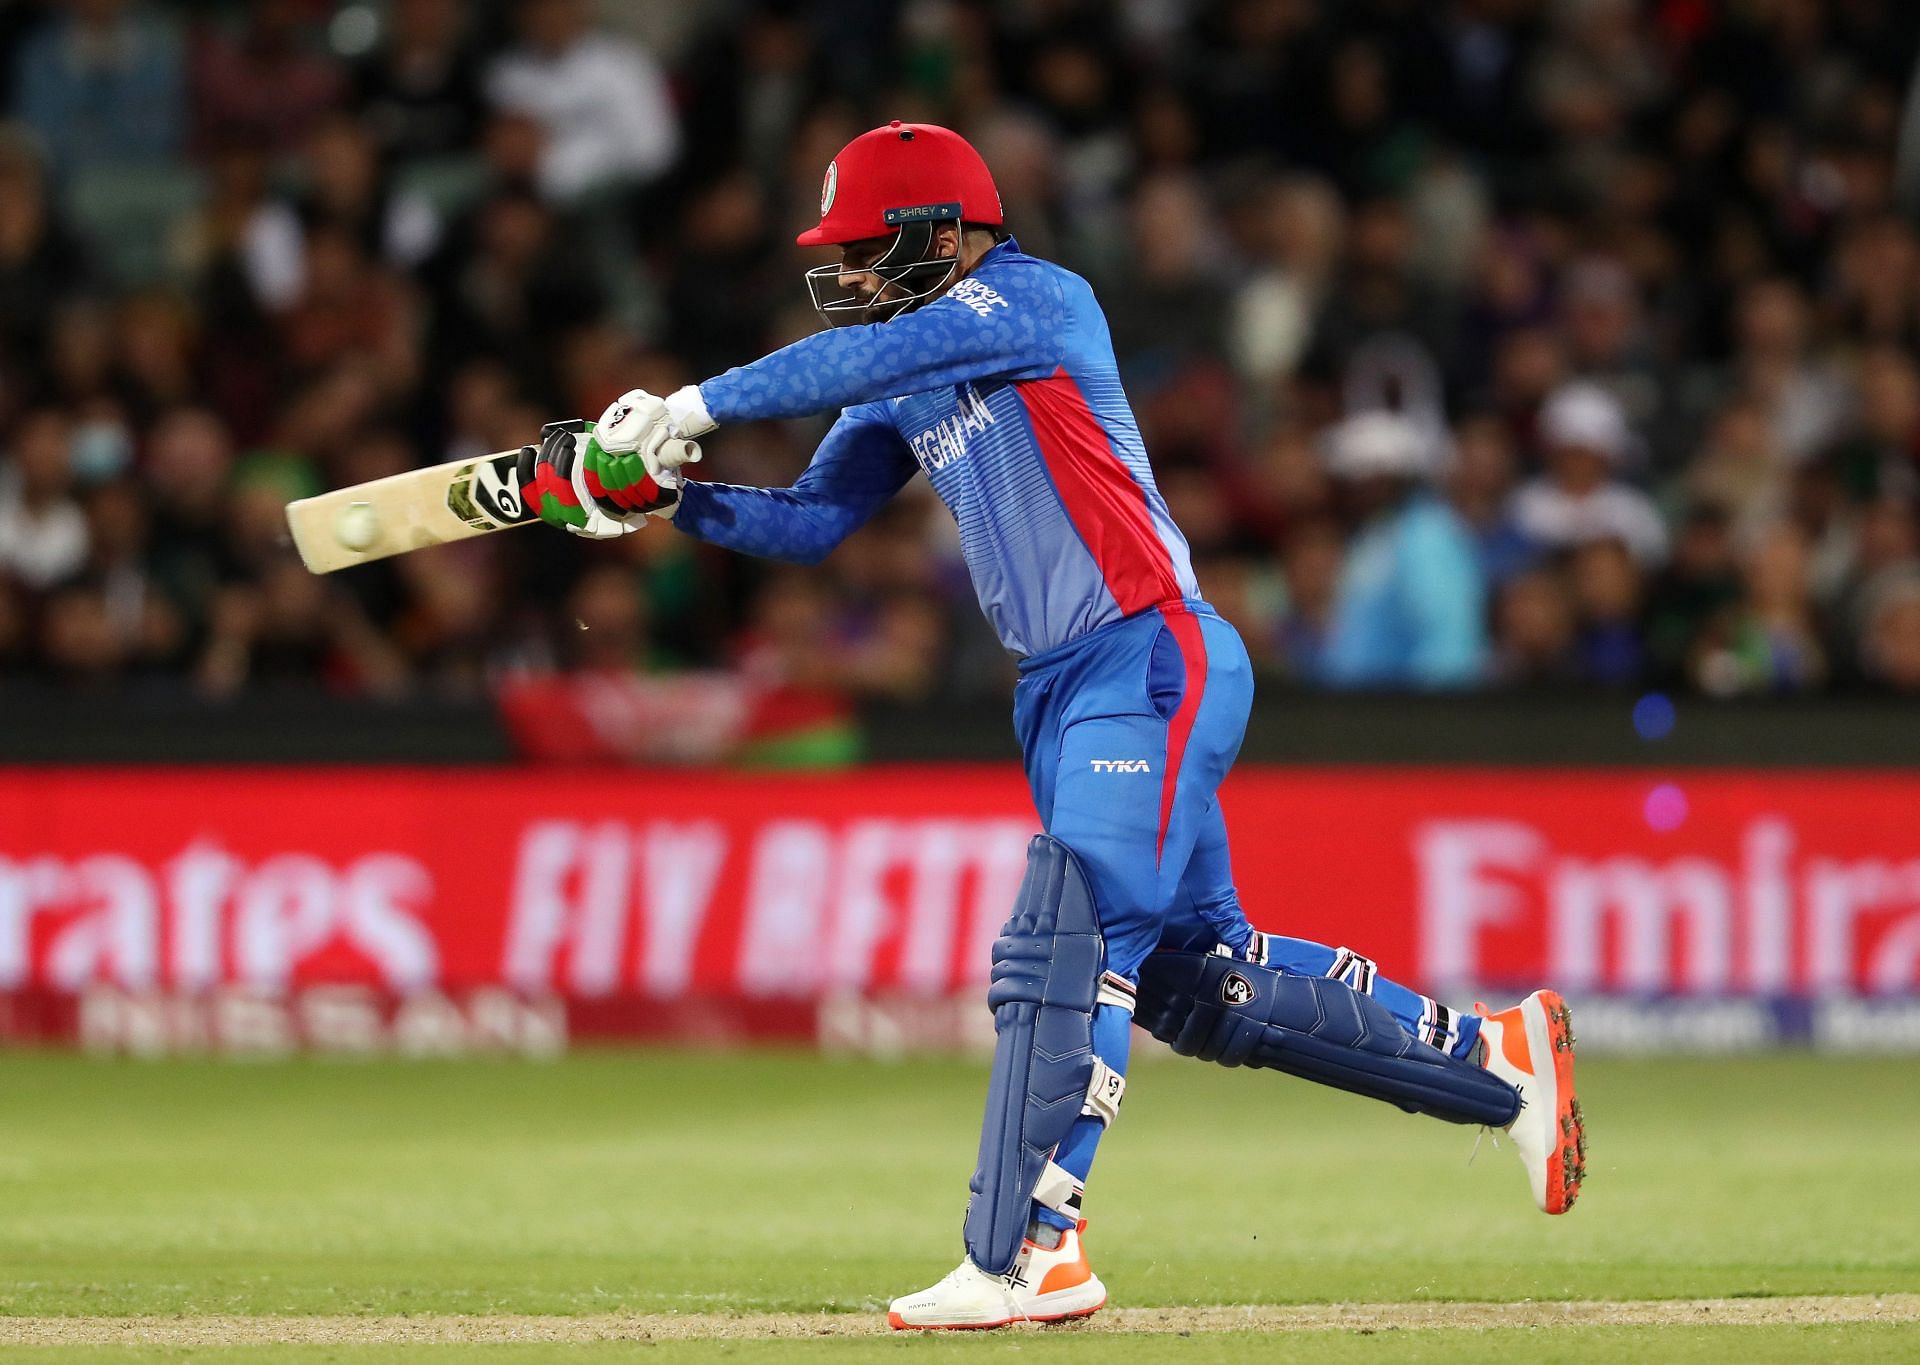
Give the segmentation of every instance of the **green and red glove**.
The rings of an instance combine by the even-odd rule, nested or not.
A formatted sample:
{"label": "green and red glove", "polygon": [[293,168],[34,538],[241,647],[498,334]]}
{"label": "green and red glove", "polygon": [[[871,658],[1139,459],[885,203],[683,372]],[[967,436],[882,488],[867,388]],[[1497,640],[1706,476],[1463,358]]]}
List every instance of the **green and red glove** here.
{"label": "green and red glove", "polygon": [[591,421],[573,420],[551,423],[542,429],[540,445],[522,447],[517,468],[523,496],[544,522],[593,539],[613,538],[641,528],[647,515],[670,515],[679,498],[679,476],[654,464],[640,452],[610,453],[599,447]]}

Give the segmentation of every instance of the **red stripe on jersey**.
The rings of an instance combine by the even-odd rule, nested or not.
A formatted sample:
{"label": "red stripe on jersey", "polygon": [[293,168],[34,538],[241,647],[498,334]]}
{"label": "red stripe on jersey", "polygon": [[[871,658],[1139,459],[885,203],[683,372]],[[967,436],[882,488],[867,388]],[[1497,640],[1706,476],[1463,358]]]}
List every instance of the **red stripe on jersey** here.
{"label": "red stripe on jersey", "polygon": [[1144,488],[1136,482],[1117,454],[1074,379],[1060,367],[1047,379],[1016,381],[1011,386],[1025,408],[1043,460],[1070,521],[1092,555],[1106,585],[1124,615],[1131,615],[1162,603],[1180,601],[1183,595],[1170,553],[1154,529]]}
{"label": "red stripe on jersey", "polygon": [[1179,647],[1184,669],[1184,686],[1180,702],[1168,723],[1156,852],[1156,867],[1159,863],[1169,824],[1185,749],[1204,696],[1208,667],[1205,645],[1199,621],[1180,602],[1162,605],[1159,612]]}

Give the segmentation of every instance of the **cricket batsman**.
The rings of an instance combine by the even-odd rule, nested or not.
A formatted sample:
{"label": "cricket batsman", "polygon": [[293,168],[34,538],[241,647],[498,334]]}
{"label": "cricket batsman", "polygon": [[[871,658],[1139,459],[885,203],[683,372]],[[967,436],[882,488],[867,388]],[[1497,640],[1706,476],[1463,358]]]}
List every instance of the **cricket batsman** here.
{"label": "cricket batsman", "polygon": [[[989,996],[998,1034],[958,1268],[927,1289],[892,1301],[894,1328],[980,1328],[1091,1315],[1107,1298],[1082,1246],[1082,1197],[1097,1145],[1121,1106],[1133,1022],[1189,1057],[1287,1072],[1449,1121],[1506,1130],[1523,1159],[1538,1207],[1552,1215],[1572,1207],[1584,1173],[1584,1135],[1573,1083],[1573,1032],[1560,996],[1540,990],[1508,1010],[1461,1013],[1381,976],[1362,954],[1253,930],[1236,897],[1218,789],[1241,745],[1253,691],[1249,658],[1236,631],[1203,600],[1184,539],[1161,496],[1121,384],[1103,312],[1084,279],[1024,252],[1006,230],[996,186],[981,156],[951,129],[897,121],[854,138],[826,168],[818,225],[798,236],[801,247],[838,247],[840,259],[806,274],[827,330],[668,396],[629,391],[597,421],[553,424],[520,456],[522,490],[546,521],[591,538],[625,535],[655,516],[704,541],[776,560],[817,563],[921,471],[953,514],[981,609],[1019,664],[1014,721],[1041,826],[1011,916],[993,947]],[[682,480],[697,438],[721,424],[834,412],[840,414],[795,485],[777,490]]]}

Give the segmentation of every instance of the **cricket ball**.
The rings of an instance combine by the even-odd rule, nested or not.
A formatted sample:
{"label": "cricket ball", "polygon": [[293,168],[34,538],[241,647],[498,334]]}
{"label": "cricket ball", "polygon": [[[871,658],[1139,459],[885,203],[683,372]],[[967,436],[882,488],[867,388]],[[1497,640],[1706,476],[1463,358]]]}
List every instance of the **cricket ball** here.
{"label": "cricket ball", "polygon": [[356,552],[368,549],[379,535],[377,521],[370,505],[365,502],[351,502],[336,517],[334,529],[337,540],[345,547]]}

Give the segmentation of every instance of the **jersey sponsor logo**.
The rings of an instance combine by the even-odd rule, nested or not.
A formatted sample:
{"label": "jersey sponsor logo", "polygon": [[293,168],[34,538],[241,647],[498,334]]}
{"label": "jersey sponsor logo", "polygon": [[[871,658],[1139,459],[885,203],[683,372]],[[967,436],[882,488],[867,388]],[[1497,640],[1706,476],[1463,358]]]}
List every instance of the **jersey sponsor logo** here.
{"label": "jersey sponsor logo", "polygon": [[1094,772],[1125,773],[1148,773],[1152,771],[1148,759],[1124,759],[1110,760],[1094,759],[1089,761]]}
{"label": "jersey sponsor logo", "polygon": [[1254,999],[1255,991],[1249,979],[1236,971],[1228,973],[1221,983],[1221,997],[1223,1002],[1229,1006],[1237,1007],[1246,1005]]}
{"label": "jersey sponsor logo", "polygon": [[824,176],[820,200],[820,212],[823,217],[828,213],[834,201],[837,189],[837,160],[832,160],[829,164]]}
{"label": "jersey sponsor logo", "polygon": [[995,421],[994,414],[969,384],[958,389],[957,412],[910,439],[909,444],[922,468],[930,474],[943,469],[966,455],[969,437],[984,431]]}
{"label": "jersey sponsor logo", "polygon": [[1008,301],[990,286],[973,277],[969,277],[961,280],[948,291],[948,296],[966,306],[983,318],[990,316],[994,308],[1011,309]]}

